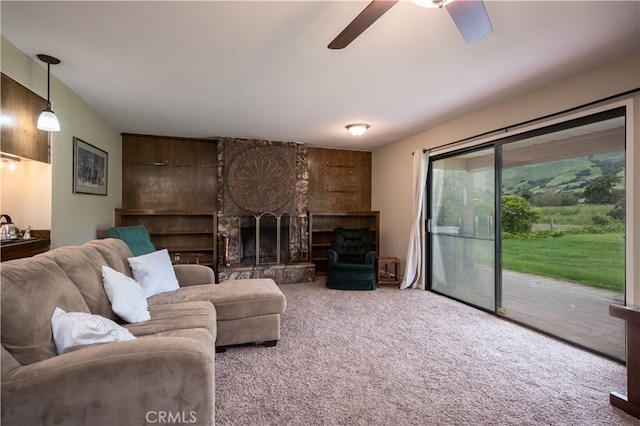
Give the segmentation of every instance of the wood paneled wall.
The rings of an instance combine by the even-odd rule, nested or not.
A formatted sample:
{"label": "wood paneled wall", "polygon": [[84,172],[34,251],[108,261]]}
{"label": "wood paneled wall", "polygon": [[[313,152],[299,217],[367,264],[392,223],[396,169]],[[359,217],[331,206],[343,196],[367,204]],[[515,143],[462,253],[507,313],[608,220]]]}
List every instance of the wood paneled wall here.
{"label": "wood paneled wall", "polygon": [[[216,210],[218,186],[216,178],[217,156],[216,141],[195,139],[127,134],[123,134],[122,162],[123,198],[123,209],[190,210]],[[312,148],[308,149],[309,188],[308,193],[308,207],[309,211],[334,212],[361,212],[371,210],[371,153],[367,152]]]}
{"label": "wood paneled wall", "polygon": [[207,140],[127,134],[122,134],[122,182],[123,188],[122,201],[124,209],[189,210],[215,211],[217,207],[217,181],[216,177],[217,159],[217,148],[215,140]]}
{"label": "wood paneled wall", "polygon": [[330,212],[358,212],[371,210],[371,152],[365,152],[314,148],[309,148],[308,162],[309,180],[309,211]]}

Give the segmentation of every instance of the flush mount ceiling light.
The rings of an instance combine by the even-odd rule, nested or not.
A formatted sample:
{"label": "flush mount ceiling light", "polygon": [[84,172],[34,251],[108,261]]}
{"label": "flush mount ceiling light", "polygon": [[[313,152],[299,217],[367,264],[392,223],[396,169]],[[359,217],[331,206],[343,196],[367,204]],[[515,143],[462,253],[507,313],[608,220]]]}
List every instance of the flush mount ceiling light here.
{"label": "flush mount ceiling light", "polygon": [[45,54],[38,54],[37,57],[43,62],[47,63],[47,107],[40,115],[38,119],[37,126],[38,129],[46,131],[60,131],[60,126],[57,118],[51,108],[50,95],[50,65],[55,65],[61,62],[59,59]]}
{"label": "flush mount ceiling light", "polygon": [[364,134],[369,127],[369,125],[360,123],[361,124],[351,124],[346,126],[347,129],[351,135],[356,136],[360,136]]}

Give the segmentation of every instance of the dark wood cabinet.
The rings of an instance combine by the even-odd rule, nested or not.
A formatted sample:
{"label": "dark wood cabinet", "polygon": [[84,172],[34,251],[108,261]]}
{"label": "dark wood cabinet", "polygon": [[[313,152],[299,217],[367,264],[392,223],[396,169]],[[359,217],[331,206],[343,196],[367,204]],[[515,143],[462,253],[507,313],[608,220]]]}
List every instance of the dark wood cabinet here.
{"label": "dark wood cabinet", "polygon": [[21,240],[13,242],[3,242],[0,248],[0,261],[5,261],[28,257],[48,251],[50,247],[50,238],[34,238],[30,240]]}
{"label": "dark wood cabinet", "polygon": [[331,247],[332,233],[333,229],[337,227],[350,228],[361,228],[365,227],[369,228],[373,231],[376,251],[380,253],[379,211],[351,212],[321,212],[309,211],[309,253],[310,259],[316,266],[316,274],[326,274],[327,268],[327,258],[326,251]]}
{"label": "dark wood cabinet", "polygon": [[50,249],[50,230],[31,230],[31,238],[27,239],[22,239],[3,241],[0,245],[0,261],[6,261],[33,256],[37,254],[44,253]]}
{"label": "dark wood cabinet", "polygon": [[217,149],[215,140],[207,140],[127,134],[122,134],[122,184],[123,188],[122,201],[124,209],[187,210],[217,211]]}
{"label": "dark wood cabinet", "polygon": [[7,122],[1,125],[2,152],[50,164],[49,140],[50,134],[37,128],[37,121],[40,114],[47,106],[46,100],[2,73],[1,78],[1,102],[2,114],[8,118]]}
{"label": "dark wood cabinet", "polygon": [[115,226],[125,226],[144,225],[149,232],[152,242],[157,249],[168,249],[171,258],[177,263],[195,254],[199,254],[198,263],[217,268],[217,217],[215,211],[202,211],[192,210],[188,211],[166,210],[134,210],[116,209]]}

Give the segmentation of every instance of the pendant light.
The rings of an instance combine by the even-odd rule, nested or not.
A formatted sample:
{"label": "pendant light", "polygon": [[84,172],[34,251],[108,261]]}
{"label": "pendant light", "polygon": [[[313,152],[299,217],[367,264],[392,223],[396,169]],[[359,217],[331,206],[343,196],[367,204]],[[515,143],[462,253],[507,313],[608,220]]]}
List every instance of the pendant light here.
{"label": "pendant light", "polygon": [[38,54],[37,57],[43,62],[47,63],[47,107],[40,115],[38,119],[37,126],[38,129],[46,131],[60,131],[60,126],[57,118],[51,108],[50,95],[50,65],[55,65],[61,62],[59,59],[45,54]]}

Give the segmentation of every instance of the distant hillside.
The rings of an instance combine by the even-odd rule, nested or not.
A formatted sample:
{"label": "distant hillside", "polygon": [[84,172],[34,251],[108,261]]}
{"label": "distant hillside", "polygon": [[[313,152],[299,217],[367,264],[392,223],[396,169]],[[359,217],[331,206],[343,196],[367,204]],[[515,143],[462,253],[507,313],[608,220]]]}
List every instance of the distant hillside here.
{"label": "distant hillside", "polygon": [[592,155],[557,161],[514,167],[503,170],[502,181],[504,193],[511,195],[519,195],[523,193],[566,192],[581,193],[585,187],[594,180],[602,176],[620,175],[624,177],[625,156],[624,151],[606,154]]}

